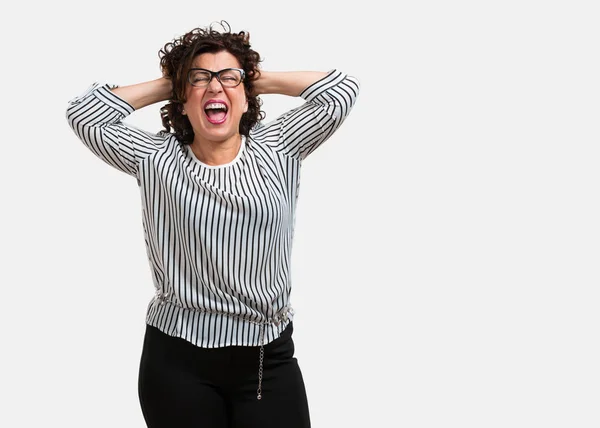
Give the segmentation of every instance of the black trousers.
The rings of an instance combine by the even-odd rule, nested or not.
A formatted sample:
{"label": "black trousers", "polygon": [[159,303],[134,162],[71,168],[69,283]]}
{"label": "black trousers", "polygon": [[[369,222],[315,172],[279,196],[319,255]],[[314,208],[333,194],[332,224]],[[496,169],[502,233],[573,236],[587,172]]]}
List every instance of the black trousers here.
{"label": "black trousers", "polygon": [[262,400],[257,399],[259,356],[259,347],[234,346],[221,348],[201,348],[183,339],[170,336],[147,324],[139,371],[139,397],[143,415],[148,428],[310,428],[310,419],[305,386],[297,360],[294,356],[294,344],[292,338],[293,326],[291,322],[279,338],[264,346],[263,378],[262,383]]}

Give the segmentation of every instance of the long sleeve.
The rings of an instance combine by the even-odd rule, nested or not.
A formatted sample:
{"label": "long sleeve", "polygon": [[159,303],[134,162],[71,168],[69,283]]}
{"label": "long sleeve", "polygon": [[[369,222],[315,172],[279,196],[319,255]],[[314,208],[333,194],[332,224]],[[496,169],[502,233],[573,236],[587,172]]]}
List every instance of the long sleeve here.
{"label": "long sleeve", "polygon": [[300,96],[305,100],[304,104],[283,114],[268,124],[260,126],[253,131],[257,137],[266,137],[273,149],[298,160],[303,160],[331,136],[338,129],[348,116],[357,99],[360,88],[358,79],[336,70],[332,70],[328,75],[303,90]]}
{"label": "long sleeve", "polygon": [[96,82],[89,87],[85,92],[69,101],[66,113],[66,117],[70,126],[81,141],[100,159],[115,168],[137,178],[139,184],[139,163],[165,143],[165,138],[167,134],[162,131],[156,134],[151,133],[123,123],[123,119],[135,110],[131,105],[111,91],[116,85],[103,84]]}

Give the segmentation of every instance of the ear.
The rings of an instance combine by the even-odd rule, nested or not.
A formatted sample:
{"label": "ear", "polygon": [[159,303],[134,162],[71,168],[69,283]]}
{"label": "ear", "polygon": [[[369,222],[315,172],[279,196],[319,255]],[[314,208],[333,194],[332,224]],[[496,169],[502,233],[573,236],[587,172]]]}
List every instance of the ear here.
{"label": "ear", "polygon": [[246,113],[248,110],[248,100],[246,99],[244,107],[243,113]]}

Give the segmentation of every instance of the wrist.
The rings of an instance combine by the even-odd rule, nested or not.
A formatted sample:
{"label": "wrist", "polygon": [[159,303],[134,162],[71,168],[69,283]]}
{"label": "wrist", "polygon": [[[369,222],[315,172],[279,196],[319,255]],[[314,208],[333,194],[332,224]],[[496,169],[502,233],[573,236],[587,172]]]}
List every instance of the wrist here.
{"label": "wrist", "polygon": [[257,96],[269,93],[268,90],[268,84],[270,72],[261,70],[260,71],[259,77],[253,81],[253,95]]}
{"label": "wrist", "polygon": [[163,101],[167,101],[171,98],[172,92],[172,81],[164,76],[155,80],[154,82],[156,86],[156,93],[159,99],[157,100],[158,102]]}

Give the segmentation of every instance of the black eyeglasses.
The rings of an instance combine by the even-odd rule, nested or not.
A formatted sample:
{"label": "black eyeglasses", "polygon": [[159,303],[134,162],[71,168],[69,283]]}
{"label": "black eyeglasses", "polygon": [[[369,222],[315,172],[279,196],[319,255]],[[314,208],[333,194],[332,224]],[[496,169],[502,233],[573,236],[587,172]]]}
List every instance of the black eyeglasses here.
{"label": "black eyeglasses", "polygon": [[227,68],[215,72],[201,68],[191,68],[188,73],[188,81],[192,86],[199,87],[204,87],[208,86],[213,77],[216,77],[223,87],[233,88],[239,85],[243,80],[245,76],[244,70],[236,68]]}

